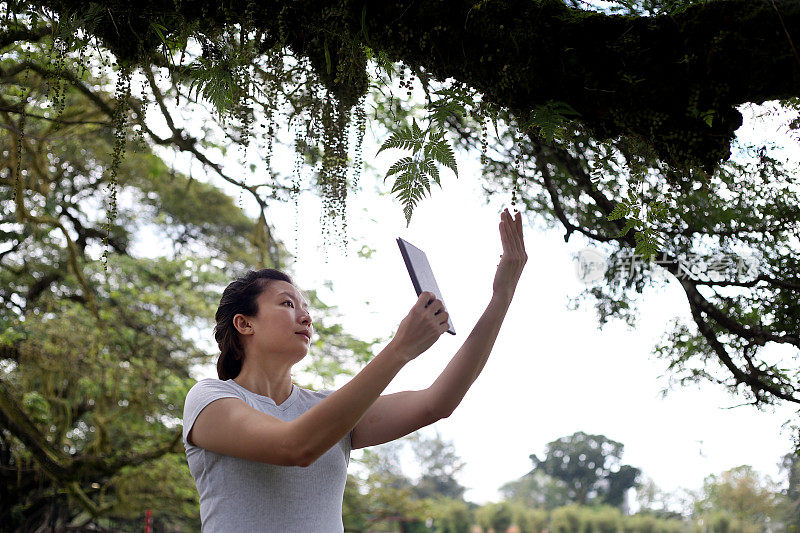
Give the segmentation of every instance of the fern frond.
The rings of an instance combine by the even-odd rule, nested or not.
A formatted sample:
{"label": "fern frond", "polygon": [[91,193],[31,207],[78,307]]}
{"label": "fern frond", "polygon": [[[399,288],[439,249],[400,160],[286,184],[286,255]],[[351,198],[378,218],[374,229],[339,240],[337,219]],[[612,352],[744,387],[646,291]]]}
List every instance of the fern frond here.
{"label": "fern frond", "polygon": [[196,96],[200,95],[213,104],[217,111],[221,114],[235,105],[238,99],[239,82],[236,78],[228,62],[220,62],[214,63],[200,60],[189,65],[185,72],[191,80],[189,87],[189,96],[194,92]]}
{"label": "fern frond", "polygon": [[437,167],[435,161],[429,158],[425,158],[424,160],[420,162],[419,167],[421,172],[428,175],[441,187],[438,168]]}
{"label": "fern frond", "polygon": [[399,192],[399,197],[402,198],[412,194],[417,190],[430,192],[430,183],[426,175],[420,172],[418,168],[413,171],[404,173],[398,176],[398,178],[392,188],[392,192]]}
{"label": "fern frond", "polygon": [[432,158],[439,163],[450,168],[458,177],[457,164],[455,158],[454,153],[447,140],[440,138],[442,139],[435,140],[426,144],[424,152],[425,158]]}
{"label": "fern frond", "polygon": [[545,104],[538,106],[532,111],[529,119],[524,126],[524,130],[530,127],[537,128],[541,136],[551,142],[556,138],[562,137],[564,133],[564,125],[567,120],[567,116],[579,116],[580,114],[567,103],[558,101],[550,101]]}
{"label": "fern frond", "polygon": [[421,143],[425,142],[424,141],[424,134],[417,124],[415,119],[412,119],[412,133],[413,137]]}
{"label": "fern frond", "polygon": [[648,261],[654,256],[658,250],[658,244],[650,228],[635,232],[634,238],[636,243],[635,249],[635,253],[641,256],[646,263]]}
{"label": "fern frond", "polygon": [[386,149],[395,148],[412,150],[415,153],[421,149],[423,144],[422,139],[414,134],[416,133],[410,128],[406,127],[396,131],[386,140],[376,154],[376,155]]}
{"label": "fern frond", "polygon": [[463,103],[458,101],[450,100],[443,98],[431,103],[429,106],[429,120],[431,124],[435,124],[437,127],[442,128],[445,122],[450,116],[463,117],[466,113],[466,109]]}
{"label": "fern frond", "polygon": [[669,208],[666,203],[659,201],[654,201],[650,206],[650,213],[653,218],[661,222],[665,222],[667,217]]}
{"label": "fern frond", "polygon": [[634,218],[628,218],[625,225],[623,228],[615,237],[622,237],[627,234],[629,230],[633,229],[637,225],[639,221]]}
{"label": "fern frond", "polygon": [[393,164],[389,169],[386,174],[384,178],[384,182],[390,176],[401,172],[405,172],[410,170],[416,165],[412,156],[402,158]]}
{"label": "fern frond", "polygon": [[629,212],[629,209],[627,204],[623,202],[618,202],[610,214],[606,218],[610,221],[616,220],[627,216]]}
{"label": "fern frond", "polygon": [[430,190],[430,185],[425,175],[418,172],[407,172],[399,175],[393,187],[392,192],[398,192],[398,197],[404,207],[403,209],[407,222],[407,227],[410,223],[410,219],[412,215],[414,206],[425,196],[425,190]]}

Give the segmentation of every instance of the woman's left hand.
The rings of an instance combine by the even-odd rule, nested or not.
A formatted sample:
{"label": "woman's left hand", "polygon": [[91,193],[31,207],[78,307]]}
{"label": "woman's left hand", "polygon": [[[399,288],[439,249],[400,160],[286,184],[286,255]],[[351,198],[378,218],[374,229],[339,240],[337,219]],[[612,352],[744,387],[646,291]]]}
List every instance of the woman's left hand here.
{"label": "woman's left hand", "polygon": [[521,214],[517,213],[514,219],[506,208],[501,214],[501,221],[499,225],[503,251],[494,280],[493,287],[494,294],[508,298],[512,297],[527,260],[523,238]]}

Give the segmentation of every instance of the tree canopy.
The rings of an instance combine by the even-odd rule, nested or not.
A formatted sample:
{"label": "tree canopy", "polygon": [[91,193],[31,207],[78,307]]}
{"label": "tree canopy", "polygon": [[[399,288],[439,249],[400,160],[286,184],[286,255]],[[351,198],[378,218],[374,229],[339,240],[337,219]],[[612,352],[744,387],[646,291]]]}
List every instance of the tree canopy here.
{"label": "tree canopy", "polygon": [[638,468],[620,463],[624,445],[601,435],[589,435],[580,431],[551,442],[546,446],[544,458],[540,459],[533,453],[530,457],[534,464],[534,469],[560,482],[566,489],[570,502],[585,505],[589,503],[602,503],[617,507],[622,506],[627,490],[634,487],[640,472]]}
{"label": "tree canopy", "polygon": [[696,502],[696,515],[709,515],[708,522],[726,520],[737,522],[741,527],[749,525],[755,531],[768,527],[770,523],[785,524],[787,532],[791,530],[789,522],[782,522],[787,518],[792,519],[791,513],[781,513],[779,504],[780,496],[776,485],[769,478],[765,478],[746,464],[725,471],[720,475],[709,475],[704,482],[701,499]]}
{"label": "tree canopy", "polygon": [[233,25],[257,31],[256,48],[262,51],[279,44],[308,59],[318,75],[345,106],[352,106],[368,89],[366,46],[441,80],[452,78],[480,91],[489,101],[525,119],[539,107],[553,101],[565,102],[599,141],[622,134],[637,136],[652,146],[663,159],[686,166],[702,165],[708,172],[730,155],[729,146],[742,119],[735,105],[795,96],[800,80],[800,60],[790,35],[800,27],[800,6],[790,0],[663,1],[623,2],[628,14],[604,14],[558,0],[509,0],[477,3],[465,0],[442,0],[435,2],[234,2],[149,0],[141,3],[53,0],[34,3],[91,25],[91,31],[125,64],[149,63],[162,43],[174,37],[184,41],[189,33],[212,36]]}

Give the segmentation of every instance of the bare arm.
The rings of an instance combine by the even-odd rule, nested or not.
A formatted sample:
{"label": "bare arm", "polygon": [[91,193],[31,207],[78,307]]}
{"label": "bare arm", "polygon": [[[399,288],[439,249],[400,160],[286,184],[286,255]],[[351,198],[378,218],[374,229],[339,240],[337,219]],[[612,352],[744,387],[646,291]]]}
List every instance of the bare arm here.
{"label": "bare arm", "polygon": [[432,406],[432,410],[436,413],[438,418],[448,417],[460,403],[468,390],[477,378],[488,359],[511,301],[510,297],[494,294],[488,306],[461,347],[440,375],[429,388],[429,396]]}
{"label": "bare arm", "polygon": [[423,291],[409,313],[400,324],[397,333],[387,347],[347,384],[291,422],[290,435],[294,436],[300,455],[299,465],[311,464],[352,430],[402,367],[408,362],[427,350],[447,329],[448,314],[444,309],[442,302],[435,299],[435,294]]}
{"label": "bare arm", "polygon": [[503,254],[494,279],[492,298],[485,311],[462,346],[441,374],[429,388],[423,390],[409,391],[380,397],[357,426],[353,434],[353,447],[358,448],[379,444],[398,438],[450,415],[461,402],[467,391],[483,369],[496,340],[527,259],[524,244],[521,217],[519,213],[515,219],[506,211],[501,214],[500,231],[503,249]]}
{"label": "bare arm", "polygon": [[469,388],[480,373],[488,358],[511,300],[496,293],[486,310],[463,345],[434,383],[426,389],[400,392],[379,397],[358,423],[352,437],[352,448],[357,449],[381,444],[404,436],[450,415],[461,401]]}
{"label": "bare arm", "polygon": [[400,438],[437,421],[441,418],[433,412],[429,389],[405,391],[380,396],[368,410],[353,432],[352,439],[352,450],[382,444]]}
{"label": "bare arm", "polygon": [[379,397],[356,427],[352,439],[353,449],[377,445],[399,438],[450,415],[459,404],[484,367],[498,334],[510,302],[510,298],[495,294],[487,308],[461,347],[444,370],[431,386],[422,390],[400,392]]}
{"label": "bare arm", "polygon": [[491,351],[510,303],[510,297],[495,294],[485,311],[462,346],[432,385],[426,389],[414,391],[406,391],[379,397],[356,427],[352,439],[353,449],[377,445],[399,438],[450,415],[459,404],[483,368]]}
{"label": "bare arm", "polygon": [[399,351],[390,343],[357,374],[353,379],[290,423],[291,427],[290,432],[298,440],[296,449],[301,450],[299,466],[308,466],[320,457],[353,429],[366,412],[409,359],[405,354]]}
{"label": "bare arm", "polygon": [[469,388],[481,372],[490,354],[512,299],[527,260],[524,244],[522,222],[520,212],[514,218],[506,210],[501,215],[501,221],[499,225],[503,251],[493,284],[493,292],[491,300],[483,314],[462,346],[441,374],[429,388],[432,407],[439,417],[448,417],[460,403]]}

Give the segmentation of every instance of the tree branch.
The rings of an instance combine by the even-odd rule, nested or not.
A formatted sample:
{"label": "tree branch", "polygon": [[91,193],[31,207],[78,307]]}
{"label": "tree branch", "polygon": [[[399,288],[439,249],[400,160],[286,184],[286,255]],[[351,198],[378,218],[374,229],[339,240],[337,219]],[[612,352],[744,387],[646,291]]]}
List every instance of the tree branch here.
{"label": "tree branch", "polygon": [[53,448],[44,438],[41,432],[20,408],[18,401],[10,396],[8,385],[0,378],[0,423],[7,428],[21,441],[47,474],[56,481],[64,482],[69,477],[68,472],[71,465],[71,460],[58,450]]}
{"label": "tree branch", "polygon": [[[798,95],[800,70],[790,35],[800,32],[800,4],[793,0],[723,0],[693,4],[678,13],[652,16],[612,15],[570,7],[560,0],[480,2],[461,0],[342,3],[326,0],[311,2],[268,1],[221,4],[207,0],[153,0],[135,8],[123,3],[108,9],[93,31],[122,61],[149,62],[162,41],[149,22],[156,19],[165,26],[167,36],[177,34],[192,24],[201,23],[207,35],[223,27],[248,22],[271,41],[278,34],[297,55],[307,57],[324,83],[343,101],[354,102],[367,88],[365,77],[366,57],[358,49],[364,35],[369,35],[369,47],[417,70],[421,69],[441,80],[453,78],[481,91],[489,102],[512,111],[518,118],[551,101],[565,102],[580,113],[580,119],[599,140],[629,134],[650,143],[664,160],[680,165],[698,162],[708,171],[730,155],[730,144],[743,119],[736,105]],[[38,3],[59,12],[87,10],[78,0],[42,0]]]}
{"label": "tree branch", "polygon": [[747,373],[736,366],[710,326],[701,315],[702,308],[697,299],[693,295],[696,290],[691,283],[681,280],[681,284],[689,298],[690,310],[699,330],[721,362],[732,374],[736,382],[749,386],[755,396],[756,402],[762,401],[761,392],[768,392],[776,397],[795,403],[800,403],[800,399],[784,392],[784,391],[758,379],[758,374]]}

